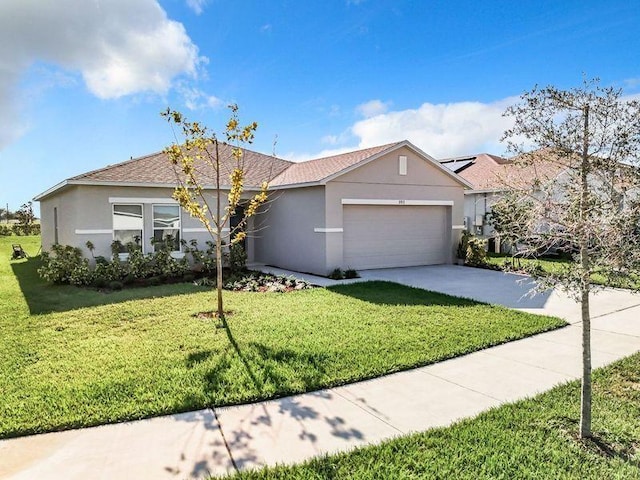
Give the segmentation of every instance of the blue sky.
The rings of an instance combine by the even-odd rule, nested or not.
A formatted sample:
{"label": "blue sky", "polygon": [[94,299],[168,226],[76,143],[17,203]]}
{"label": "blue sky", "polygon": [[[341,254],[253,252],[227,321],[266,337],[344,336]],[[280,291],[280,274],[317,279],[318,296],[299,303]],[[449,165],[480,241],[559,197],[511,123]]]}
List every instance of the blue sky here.
{"label": "blue sky", "polygon": [[277,135],[276,155],[296,161],[407,138],[436,158],[481,152],[504,153],[498,141],[507,124],[500,114],[518,95],[536,85],[577,86],[585,73],[634,96],[640,92],[640,1],[414,1],[336,0],[314,1],[126,0],[0,0],[0,156],[0,204],[15,209],[45,189],[73,175],[162,149],[173,140],[170,128],[158,115],[168,105],[219,130],[229,115],[224,105],[238,102],[242,120],[259,122],[255,150],[270,153]]}

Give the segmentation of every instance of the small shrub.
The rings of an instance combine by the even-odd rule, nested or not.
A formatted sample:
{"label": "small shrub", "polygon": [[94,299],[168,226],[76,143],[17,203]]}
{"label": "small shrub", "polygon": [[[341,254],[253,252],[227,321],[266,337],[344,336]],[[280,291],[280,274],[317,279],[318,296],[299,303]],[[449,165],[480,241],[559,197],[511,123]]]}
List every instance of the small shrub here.
{"label": "small shrub", "polygon": [[265,274],[260,272],[252,272],[239,276],[231,276],[224,285],[224,288],[228,290],[251,292],[285,292],[313,288],[310,284],[294,277],[277,276],[269,274]]}
{"label": "small shrub", "polygon": [[344,274],[341,268],[335,268],[328,276],[328,278],[335,280],[341,280],[345,278]]}
{"label": "small shrub", "polygon": [[162,282],[161,278],[158,276],[153,276],[155,277],[150,277],[148,280],[148,284],[152,286],[157,286],[161,284]]}
{"label": "small shrub", "polygon": [[122,290],[123,286],[123,283],[119,281],[111,281],[109,284],[109,288],[112,290],[117,291]]}
{"label": "small shrub", "polygon": [[234,243],[229,248],[229,266],[232,273],[241,272],[245,271],[246,267],[247,255],[244,248],[241,243]]}
{"label": "small shrub", "polygon": [[360,278],[360,276],[356,270],[351,268],[349,268],[344,271],[344,277],[345,279],[349,279]]}
{"label": "small shrub", "polygon": [[469,232],[465,230],[462,234],[460,241],[459,241],[456,254],[458,259],[465,260],[466,262],[468,243],[468,241],[471,236]]}
{"label": "small shrub", "polygon": [[215,286],[215,282],[209,278],[205,277],[204,277],[194,281],[194,285],[198,286],[207,287],[211,287]]}
{"label": "small shrub", "polygon": [[53,245],[51,249],[51,254],[45,251],[41,256],[43,264],[38,270],[40,277],[49,282],[57,284],[86,285],[91,284],[91,274],[89,267],[88,260],[83,258],[80,249],[75,247],[64,245]]}
{"label": "small shrub", "polygon": [[0,225],[0,236],[11,236],[13,233],[12,228],[7,225]]}
{"label": "small shrub", "polygon": [[473,266],[487,266],[486,240],[480,239],[476,237],[472,236],[468,239],[467,246],[466,263]]}
{"label": "small shrub", "polygon": [[149,268],[149,273],[156,276],[175,277],[180,277],[189,271],[189,265],[186,256],[178,260],[171,255],[177,247],[177,243],[173,236],[169,235],[160,240],[151,239],[154,247],[154,252],[151,256]]}
{"label": "small shrub", "polygon": [[108,259],[103,256],[99,256],[95,257],[96,266],[97,265],[99,264],[104,265],[108,265],[109,261]]}
{"label": "small shrub", "polygon": [[126,266],[129,275],[135,278],[141,279],[149,277],[154,273],[151,264],[148,258],[144,255],[140,249],[134,248],[129,249],[129,255],[127,259]]}

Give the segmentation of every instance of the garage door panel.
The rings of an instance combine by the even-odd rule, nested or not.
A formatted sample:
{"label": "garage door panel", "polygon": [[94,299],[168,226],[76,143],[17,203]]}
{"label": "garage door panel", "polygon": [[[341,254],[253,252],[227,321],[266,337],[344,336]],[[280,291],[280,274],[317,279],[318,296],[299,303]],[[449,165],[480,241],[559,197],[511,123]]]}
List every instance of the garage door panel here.
{"label": "garage door panel", "polygon": [[440,206],[391,206],[369,205],[345,205],[343,210],[344,244],[344,264],[349,267],[359,269],[436,264],[447,263],[449,255],[447,232],[447,208]]}

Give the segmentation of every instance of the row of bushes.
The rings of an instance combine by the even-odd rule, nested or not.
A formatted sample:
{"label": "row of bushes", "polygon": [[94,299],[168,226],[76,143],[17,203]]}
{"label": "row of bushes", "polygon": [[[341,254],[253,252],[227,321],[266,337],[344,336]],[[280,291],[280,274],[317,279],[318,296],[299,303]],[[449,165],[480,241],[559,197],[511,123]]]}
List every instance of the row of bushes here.
{"label": "row of bushes", "polygon": [[[92,269],[88,259],[83,257],[82,252],[79,248],[66,245],[53,245],[51,253],[45,251],[42,255],[43,266],[37,270],[41,278],[51,283],[117,289],[129,284],[150,285],[179,281],[192,281],[198,277],[216,276],[215,245],[211,242],[207,242],[208,248],[204,251],[199,249],[196,241],[181,243],[185,254],[181,259],[173,258],[172,253],[175,243],[174,239],[167,236],[163,241],[153,241],[154,253],[144,255],[137,244],[130,243],[124,246],[116,240],[111,244],[112,256],[110,260],[100,256],[94,257],[95,265]],[[235,244],[229,248],[223,263],[229,266],[230,272],[237,273],[246,269],[246,254],[240,244]],[[125,262],[120,260],[120,253],[124,249],[129,254]],[[87,242],[87,248],[93,253],[94,247],[91,242]]]}
{"label": "row of bushes", "polygon": [[0,225],[0,236],[8,236],[15,235],[19,236],[34,235],[39,235],[41,231],[40,224],[31,224],[27,225],[19,224],[14,224],[12,225]]}

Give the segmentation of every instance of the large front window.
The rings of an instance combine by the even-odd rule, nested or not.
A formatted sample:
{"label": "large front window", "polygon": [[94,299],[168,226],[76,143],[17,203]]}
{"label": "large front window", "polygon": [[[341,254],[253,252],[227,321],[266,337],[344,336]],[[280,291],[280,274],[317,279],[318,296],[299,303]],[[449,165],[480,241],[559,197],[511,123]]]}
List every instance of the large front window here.
{"label": "large front window", "polygon": [[127,252],[127,245],[135,245],[137,249],[142,249],[143,233],[143,212],[142,205],[113,204],[113,237],[115,241],[119,241],[122,245],[120,253]]}
{"label": "large front window", "polygon": [[170,241],[173,247],[172,251],[180,251],[180,207],[177,205],[153,205],[153,236],[155,244]]}

